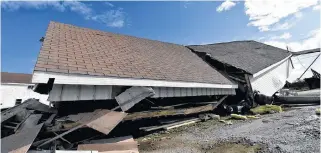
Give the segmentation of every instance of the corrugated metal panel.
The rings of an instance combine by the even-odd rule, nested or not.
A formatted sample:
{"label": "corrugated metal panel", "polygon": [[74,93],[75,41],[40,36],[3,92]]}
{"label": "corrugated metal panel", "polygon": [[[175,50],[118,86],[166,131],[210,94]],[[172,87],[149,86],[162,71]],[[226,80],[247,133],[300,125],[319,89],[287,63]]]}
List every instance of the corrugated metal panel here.
{"label": "corrugated metal panel", "polygon": [[[112,96],[112,90],[114,90],[115,89],[110,86],[99,86],[79,85],[54,85],[52,90],[49,95],[49,101],[67,101],[90,100],[99,100],[114,99],[118,94]],[[218,88],[220,89],[212,88],[184,88],[162,87],[152,87],[155,92],[155,94],[152,98],[165,97],[180,97],[193,96],[216,95],[235,95],[235,89],[224,89]],[[117,86],[117,88],[122,88],[119,86]]]}
{"label": "corrugated metal panel", "polygon": [[268,96],[272,96],[273,94],[284,86],[286,82],[287,77],[289,76],[292,69],[291,65],[289,64],[289,60],[287,60],[281,64],[273,69],[270,70],[255,78],[253,78],[249,81],[251,81],[252,89],[255,90],[260,91],[261,94],[264,94]]}

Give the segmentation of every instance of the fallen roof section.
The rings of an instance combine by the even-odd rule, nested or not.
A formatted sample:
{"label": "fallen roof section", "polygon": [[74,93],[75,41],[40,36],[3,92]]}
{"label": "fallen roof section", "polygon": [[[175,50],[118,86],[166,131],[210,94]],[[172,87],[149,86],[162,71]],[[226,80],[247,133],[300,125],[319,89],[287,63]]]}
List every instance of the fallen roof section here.
{"label": "fallen roof section", "polygon": [[295,52],[290,52],[295,56],[307,54],[313,53],[320,52],[320,48],[316,48],[314,49],[306,50]]}
{"label": "fallen roof section", "polygon": [[18,83],[27,84],[31,84],[31,82],[32,74],[15,73],[3,72],[1,72],[1,83]]}
{"label": "fallen roof section", "polygon": [[186,46],[196,52],[205,53],[210,55],[214,59],[222,63],[224,63],[245,71],[253,75],[254,74],[259,72],[267,68],[272,65],[281,61],[291,56],[291,53],[285,50],[275,47],[258,42],[254,41],[236,41],[232,42],[220,43],[215,44],[201,45],[196,45]]}
{"label": "fallen roof section", "polygon": [[[108,78],[108,81],[104,81],[105,85],[113,85],[115,79],[121,79],[120,82],[130,82],[139,80],[144,81],[138,86],[153,86],[158,84],[158,81],[168,82],[176,87],[182,87],[186,84],[197,83],[214,85],[234,85],[234,84],[199,58],[186,47],[179,45],[129,36],[122,35],[79,27],[71,25],[54,22],[50,22],[35,68],[32,82],[37,83],[46,83],[51,74],[55,74],[55,85],[59,80],[61,84],[70,84],[69,81],[74,81],[71,79],[59,79],[60,75],[67,76],[73,76],[82,78],[86,77],[90,77]],[[91,79],[81,82],[72,82],[78,84],[89,82],[93,85],[99,84]],[[47,74],[40,77],[39,74]],[[232,86],[231,88],[236,88],[236,86]]]}

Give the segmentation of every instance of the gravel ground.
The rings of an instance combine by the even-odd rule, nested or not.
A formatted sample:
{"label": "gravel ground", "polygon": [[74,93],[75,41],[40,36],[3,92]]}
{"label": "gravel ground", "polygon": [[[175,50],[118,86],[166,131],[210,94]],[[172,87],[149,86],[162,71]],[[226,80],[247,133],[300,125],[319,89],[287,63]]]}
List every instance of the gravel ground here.
{"label": "gravel ground", "polygon": [[319,116],[315,115],[315,110],[320,106],[309,106],[307,107],[296,108],[281,113],[265,115],[259,119],[255,119],[244,121],[239,121],[233,120],[233,125],[227,125],[213,120],[179,128],[172,131],[154,134],[138,139],[140,146],[139,148],[141,153],[175,153],[179,152],[190,153],[207,152],[234,153],[266,152],[279,153],[277,152],[288,153],[303,153],[301,152],[311,153],[320,152],[320,120]]}

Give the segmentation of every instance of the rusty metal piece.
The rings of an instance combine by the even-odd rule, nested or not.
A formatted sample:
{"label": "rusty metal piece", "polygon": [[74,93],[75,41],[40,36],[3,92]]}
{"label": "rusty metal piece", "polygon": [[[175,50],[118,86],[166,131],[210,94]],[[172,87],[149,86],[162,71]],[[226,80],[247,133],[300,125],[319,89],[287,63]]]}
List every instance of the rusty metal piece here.
{"label": "rusty metal piece", "polygon": [[20,132],[16,134],[11,135],[2,139],[1,140],[1,152],[4,153],[26,153],[30,147],[41,129],[43,125],[43,123],[29,129],[25,129]]}

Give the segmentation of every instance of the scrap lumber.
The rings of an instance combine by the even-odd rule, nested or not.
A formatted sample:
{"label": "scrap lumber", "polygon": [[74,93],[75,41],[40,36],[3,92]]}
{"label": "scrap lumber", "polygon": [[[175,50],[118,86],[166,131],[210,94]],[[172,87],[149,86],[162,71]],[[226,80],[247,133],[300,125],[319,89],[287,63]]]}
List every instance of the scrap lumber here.
{"label": "scrap lumber", "polygon": [[1,113],[1,123],[2,123],[16,115],[22,112],[26,111],[26,109],[29,109],[38,111],[48,113],[55,113],[58,111],[46,105],[41,103],[35,99],[28,99],[19,105],[17,105],[2,112]]}
{"label": "scrap lumber", "polygon": [[2,139],[1,140],[1,152],[4,153],[9,153],[7,152],[14,153],[26,153],[29,149],[35,139],[40,131],[43,125],[43,123],[29,129],[25,129],[22,131],[16,134],[11,135]]}
{"label": "scrap lumber", "polygon": [[81,124],[51,139],[45,142],[38,146],[39,147],[43,146],[60,138],[67,134],[76,130],[86,125],[87,126],[94,129],[107,135],[117,124],[123,120],[123,119],[127,114],[123,112],[118,112],[111,110],[97,110],[91,113],[82,113],[78,115],[71,117],[71,121],[73,118],[75,122],[81,123]]}
{"label": "scrap lumber", "polygon": [[58,114],[53,114],[44,122],[45,126],[49,126],[52,122],[56,116]]}
{"label": "scrap lumber", "polygon": [[16,115],[21,112],[25,111],[25,108],[29,105],[33,103],[34,103],[34,101],[30,99],[29,99],[25,101],[19,105],[17,105],[13,107],[1,112],[1,123],[2,123]]}
{"label": "scrap lumber", "polygon": [[192,124],[201,121],[199,120],[193,120],[195,121],[190,121],[183,123],[171,126],[167,127],[164,127],[165,130],[168,130],[179,127],[186,125]]}
{"label": "scrap lumber", "polygon": [[109,153],[117,151],[128,152],[138,153],[138,145],[136,141],[131,141],[133,142],[123,142],[113,143],[95,144],[84,144],[78,145],[77,151],[78,150],[97,150],[98,152]]}
{"label": "scrap lumber", "polygon": [[135,86],[126,90],[117,96],[115,98],[117,102],[120,106],[123,111],[126,111],[142,100],[148,97],[150,97],[154,95],[155,94],[154,90],[150,87],[145,87]]}
{"label": "scrap lumber", "polygon": [[22,130],[32,128],[37,125],[42,116],[42,114],[32,114],[23,122],[22,123],[20,127],[18,127],[17,132],[22,131]]}
{"label": "scrap lumber", "polygon": [[175,128],[174,127],[176,126],[177,128],[179,125],[183,125],[182,126],[186,124],[184,123],[195,123],[201,121],[201,119],[197,118],[192,118],[194,119],[190,119],[186,120],[173,123],[163,125],[159,126],[158,126],[142,127],[138,129],[145,131],[146,132],[162,129],[165,129],[171,127]]}
{"label": "scrap lumber", "polygon": [[113,138],[105,139],[91,140],[83,142],[86,144],[92,144],[107,143],[113,143],[126,142],[130,142],[134,141],[134,140],[132,136],[125,136],[121,137],[119,137]]}
{"label": "scrap lumber", "polygon": [[129,114],[123,119],[126,120],[135,120],[145,118],[149,118],[165,116],[185,115],[186,115],[198,113],[204,112],[211,111],[213,110],[227,98],[227,96],[222,97],[219,101],[213,104],[210,104],[202,106],[189,108],[179,109],[163,110],[153,111],[137,112],[130,114]]}

